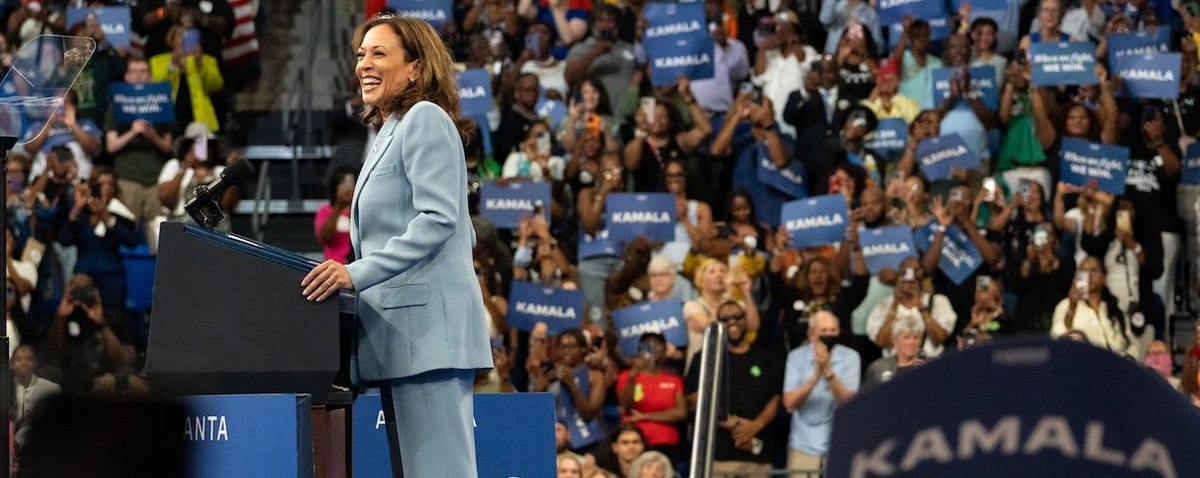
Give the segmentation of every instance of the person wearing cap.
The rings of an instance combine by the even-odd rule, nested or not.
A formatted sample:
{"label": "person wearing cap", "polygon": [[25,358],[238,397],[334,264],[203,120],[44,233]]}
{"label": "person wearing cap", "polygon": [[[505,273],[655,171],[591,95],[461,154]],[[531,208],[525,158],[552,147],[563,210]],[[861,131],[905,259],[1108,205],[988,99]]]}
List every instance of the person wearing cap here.
{"label": "person wearing cap", "polygon": [[920,109],[915,101],[899,92],[898,88],[899,74],[899,63],[891,59],[882,61],[876,72],[877,76],[877,81],[874,89],[869,97],[860,103],[871,110],[879,120],[893,118],[903,119],[907,123],[911,123],[916,117]]}
{"label": "person wearing cap", "polygon": [[808,46],[797,15],[789,10],[782,10],[774,15],[774,32],[763,39],[759,47],[754,65],[754,84],[760,86],[764,97],[770,99],[780,131],[784,136],[795,137],[797,132],[792,125],[783,122],[783,112],[789,96],[793,92],[803,88],[805,78],[812,70],[812,65],[819,57],[819,53],[812,47]]}

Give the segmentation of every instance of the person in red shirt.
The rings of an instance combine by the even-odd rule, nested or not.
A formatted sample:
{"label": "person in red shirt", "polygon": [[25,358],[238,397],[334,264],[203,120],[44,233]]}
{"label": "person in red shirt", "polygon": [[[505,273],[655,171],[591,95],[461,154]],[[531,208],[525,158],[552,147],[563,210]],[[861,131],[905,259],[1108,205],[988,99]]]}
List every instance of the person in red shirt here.
{"label": "person in red shirt", "polygon": [[631,369],[621,372],[618,378],[617,387],[619,403],[624,412],[624,421],[634,423],[644,434],[649,449],[660,451],[673,460],[677,460],[680,441],[679,424],[688,418],[682,376],[660,368],[666,358],[666,340],[662,334],[649,332],[642,335],[639,341],[639,353],[631,362]]}

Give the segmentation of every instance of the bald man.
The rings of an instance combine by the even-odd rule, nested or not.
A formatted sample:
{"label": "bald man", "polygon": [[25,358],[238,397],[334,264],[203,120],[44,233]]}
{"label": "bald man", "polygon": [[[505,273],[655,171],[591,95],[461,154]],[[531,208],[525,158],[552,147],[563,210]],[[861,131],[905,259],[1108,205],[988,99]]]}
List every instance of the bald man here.
{"label": "bald man", "polygon": [[792,415],[787,466],[789,470],[816,472],[823,469],[829,448],[834,409],[854,396],[859,386],[861,358],[857,352],[848,347],[836,344],[840,331],[838,317],[827,311],[821,311],[812,317],[805,343],[789,353],[786,361],[783,400],[785,408]]}

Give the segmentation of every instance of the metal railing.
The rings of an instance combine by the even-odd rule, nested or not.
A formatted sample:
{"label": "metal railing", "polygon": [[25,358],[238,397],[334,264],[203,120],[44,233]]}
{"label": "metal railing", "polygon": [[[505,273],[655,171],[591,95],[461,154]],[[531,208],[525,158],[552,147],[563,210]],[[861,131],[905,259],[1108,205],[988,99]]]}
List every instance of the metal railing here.
{"label": "metal railing", "polygon": [[691,478],[708,478],[712,476],[714,438],[717,423],[726,419],[728,399],[728,382],[725,377],[728,371],[728,354],[726,328],[719,322],[712,322],[705,330],[703,345],[699,358],[700,362],[698,397],[695,417],[691,459],[689,469]]}

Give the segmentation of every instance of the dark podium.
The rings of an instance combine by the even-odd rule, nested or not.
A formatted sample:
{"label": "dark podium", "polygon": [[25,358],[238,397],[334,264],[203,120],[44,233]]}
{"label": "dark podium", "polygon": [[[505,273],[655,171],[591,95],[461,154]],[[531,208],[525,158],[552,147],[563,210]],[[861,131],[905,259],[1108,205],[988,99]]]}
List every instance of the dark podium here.
{"label": "dark podium", "polygon": [[308,302],[301,294],[300,282],[314,263],[301,255],[235,235],[211,231],[196,225],[167,222],[161,228],[147,356],[145,370],[156,394],[166,396],[248,393],[282,393],[311,394],[313,404],[324,403],[339,367],[339,300],[328,300],[322,303]]}

